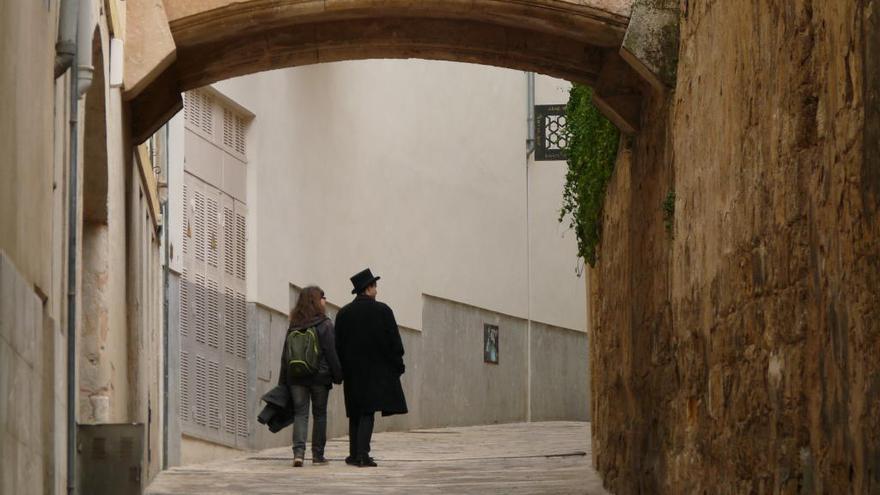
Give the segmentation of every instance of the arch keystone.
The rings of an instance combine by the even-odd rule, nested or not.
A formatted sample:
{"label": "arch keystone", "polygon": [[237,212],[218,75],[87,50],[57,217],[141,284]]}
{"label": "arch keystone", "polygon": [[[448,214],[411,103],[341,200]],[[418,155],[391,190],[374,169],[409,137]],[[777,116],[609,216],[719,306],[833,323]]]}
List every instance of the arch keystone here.
{"label": "arch keystone", "polygon": [[125,52],[125,60],[123,74],[124,95],[127,100],[133,99],[148,87],[176,58],[176,47],[163,3],[155,0],[128,0],[126,9]]}

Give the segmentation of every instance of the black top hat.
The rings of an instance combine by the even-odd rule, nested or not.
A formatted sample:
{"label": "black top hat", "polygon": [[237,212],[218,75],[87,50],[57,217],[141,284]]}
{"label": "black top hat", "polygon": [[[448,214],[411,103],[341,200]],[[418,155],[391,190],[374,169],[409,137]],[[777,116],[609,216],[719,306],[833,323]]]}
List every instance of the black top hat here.
{"label": "black top hat", "polygon": [[353,285],[352,294],[356,294],[361,292],[370,285],[380,279],[382,277],[374,276],[369,268],[367,268],[351,277],[350,279]]}

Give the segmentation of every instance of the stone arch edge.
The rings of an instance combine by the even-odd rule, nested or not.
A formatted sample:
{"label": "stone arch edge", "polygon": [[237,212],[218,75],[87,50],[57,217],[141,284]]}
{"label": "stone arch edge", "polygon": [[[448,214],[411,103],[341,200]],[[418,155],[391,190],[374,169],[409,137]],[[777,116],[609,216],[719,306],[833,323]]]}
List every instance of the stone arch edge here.
{"label": "stone arch edge", "polygon": [[[644,23],[656,23],[660,17],[668,24],[663,33],[677,32],[677,10],[657,5],[656,0],[591,0],[595,5],[618,4],[619,10],[616,14],[573,0],[424,0],[418,9],[404,9],[405,0],[256,0],[236,3],[225,0],[204,0],[200,3],[222,6],[201,12],[181,11],[179,0],[165,0],[166,9],[141,16],[154,25],[153,31],[167,38],[162,52],[152,58],[137,50],[127,50],[126,73],[130,72],[129,53],[140,53],[142,61],[152,60],[150,69],[130,69],[142,75],[141,81],[126,80],[126,97],[130,105],[134,143],[143,141],[182,108],[180,92],[227,78],[273,69],[336,61],[376,58],[414,58],[475,63],[532,71],[592,85],[597,106],[626,134],[638,133],[643,94],[660,91],[673,84],[668,65],[658,66],[657,52],[648,45],[661,42],[629,33],[644,33]],[[538,12],[542,15],[523,26],[513,26]],[[663,71],[667,78],[651,77],[651,70]],[[266,15],[274,13],[281,19],[266,23]],[[606,22],[604,33],[598,33],[597,22]],[[619,12],[638,14],[633,21]],[[495,7],[495,16],[486,14],[489,5]],[[662,7],[665,17],[651,14]],[[133,3],[144,3],[149,0],[129,0]],[[128,31],[144,34],[148,29]]]}

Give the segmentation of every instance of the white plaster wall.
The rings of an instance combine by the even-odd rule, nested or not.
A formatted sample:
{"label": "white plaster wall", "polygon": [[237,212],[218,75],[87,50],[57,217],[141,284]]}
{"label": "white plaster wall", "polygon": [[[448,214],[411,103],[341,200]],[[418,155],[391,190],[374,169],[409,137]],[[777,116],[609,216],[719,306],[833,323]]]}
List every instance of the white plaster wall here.
{"label": "white plaster wall", "polygon": [[[248,201],[249,215],[248,298],[284,312],[288,311],[288,284],[320,283],[333,303],[343,304],[351,298],[349,276],[367,266],[382,277],[379,297],[393,306],[401,325],[421,329],[422,293],[429,294],[512,315],[579,330],[585,330],[584,283],[574,275],[575,243],[572,235],[563,236],[557,221],[565,170],[564,162],[543,162],[531,169],[529,181],[531,213],[526,212],[526,80],[522,72],[467,64],[413,60],[373,60],[318,65],[263,73],[218,83],[214,87],[257,115],[249,130]],[[537,104],[566,102],[568,88],[559,80],[539,78]],[[527,232],[531,232],[532,286],[529,291]]]}

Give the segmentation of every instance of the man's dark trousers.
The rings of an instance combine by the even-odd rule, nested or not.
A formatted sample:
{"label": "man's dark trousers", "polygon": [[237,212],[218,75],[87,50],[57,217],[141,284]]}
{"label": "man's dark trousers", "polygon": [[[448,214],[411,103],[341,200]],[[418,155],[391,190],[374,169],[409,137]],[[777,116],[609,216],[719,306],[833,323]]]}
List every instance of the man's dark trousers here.
{"label": "man's dark trousers", "polygon": [[349,418],[350,456],[355,460],[368,457],[370,450],[370,443],[374,425],[374,413],[362,414],[364,415],[354,416]]}

